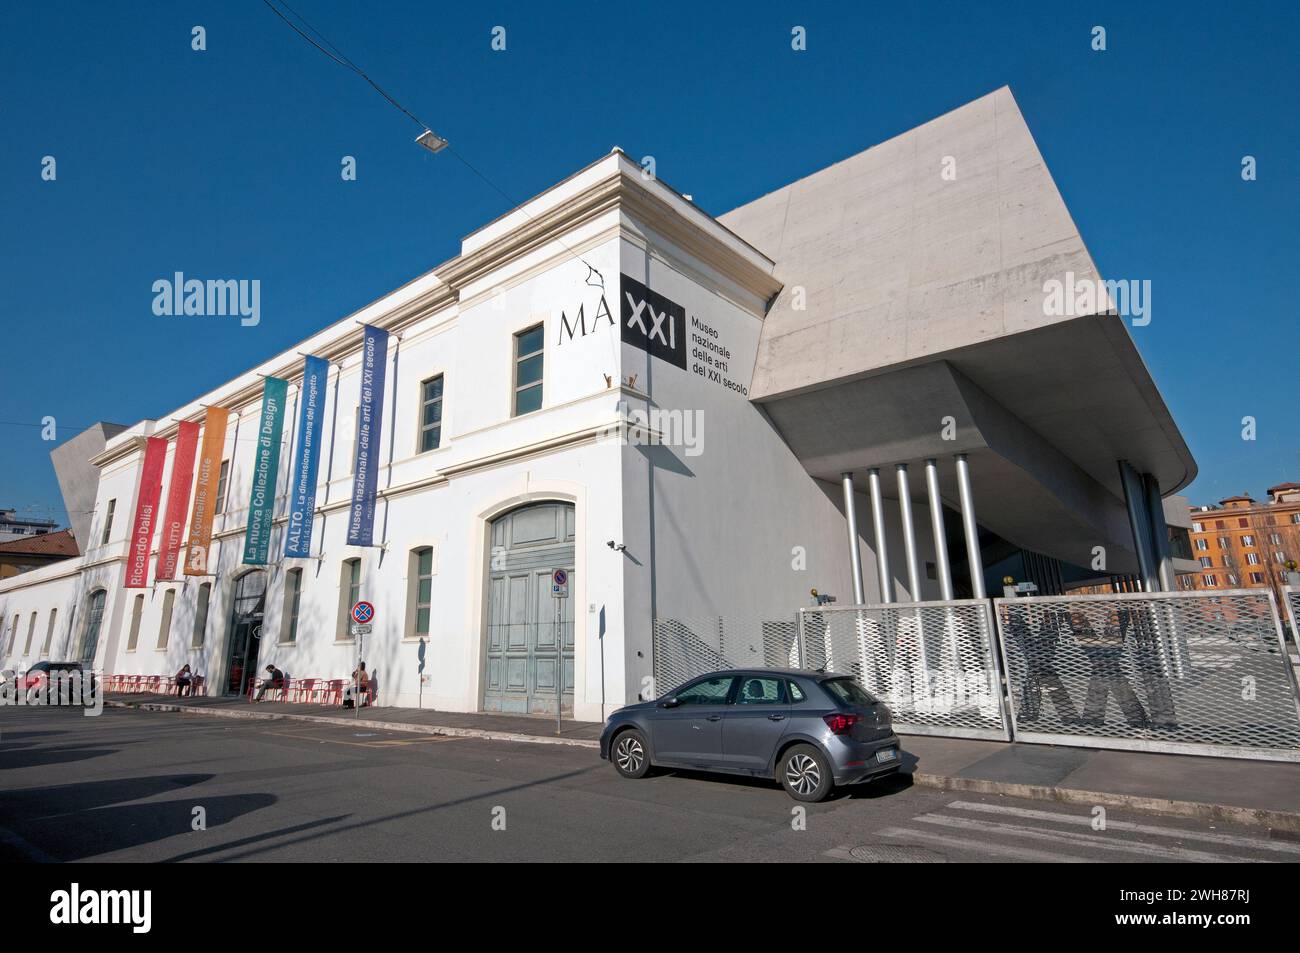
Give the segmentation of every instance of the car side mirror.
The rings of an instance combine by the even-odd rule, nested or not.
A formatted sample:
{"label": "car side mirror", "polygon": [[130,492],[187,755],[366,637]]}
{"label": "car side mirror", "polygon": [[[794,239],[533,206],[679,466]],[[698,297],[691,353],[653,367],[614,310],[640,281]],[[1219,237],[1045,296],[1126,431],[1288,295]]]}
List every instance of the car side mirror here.
{"label": "car side mirror", "polygon": [[664,708],[674,708],[679,706],[680,704],[679,700],[674,696],[670,696],[660,700],[657,707]]}

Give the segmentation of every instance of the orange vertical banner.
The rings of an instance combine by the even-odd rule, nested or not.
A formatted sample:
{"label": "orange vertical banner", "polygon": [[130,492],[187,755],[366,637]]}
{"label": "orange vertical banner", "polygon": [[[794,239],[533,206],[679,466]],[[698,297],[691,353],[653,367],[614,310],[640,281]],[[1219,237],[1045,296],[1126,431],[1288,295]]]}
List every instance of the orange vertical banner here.
{"label": "orange vertical banner", "polygon": [[229,411],[225,408],[212,406],[207,408],[203,438],[197,462],[197,479],[190,519],[190,531],[184,562],[184,574],[197,576],[210,575],[207,564],[215,511],[220,467],[226,434]]}

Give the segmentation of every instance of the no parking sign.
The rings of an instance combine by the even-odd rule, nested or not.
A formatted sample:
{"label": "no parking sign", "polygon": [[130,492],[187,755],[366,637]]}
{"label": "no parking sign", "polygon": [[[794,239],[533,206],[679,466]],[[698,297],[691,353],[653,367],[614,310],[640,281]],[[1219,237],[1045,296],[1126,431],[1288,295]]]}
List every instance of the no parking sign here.
{"label": "no parking sign", "polygon": [[554,598],[567,598],[569,594],[569,578],[566,569],[555,569],[552,574],[552,584],[551,593]]}

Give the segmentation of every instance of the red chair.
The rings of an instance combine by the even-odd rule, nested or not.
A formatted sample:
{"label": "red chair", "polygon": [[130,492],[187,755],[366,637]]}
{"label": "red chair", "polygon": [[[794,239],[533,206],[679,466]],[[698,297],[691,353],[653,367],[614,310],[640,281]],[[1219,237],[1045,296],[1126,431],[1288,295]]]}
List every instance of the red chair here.
{"label": "red chair", "polygon": [[187,694],[191,696],[202,694],[204,687],[204,677],[196,675],[192,677]]}
{"label": "red chair", "polygon": [[321,690],[321,702],[329,705],[341,706],[343,701],[344,688],[347,682],[342,679],[332,679],[327,682]]}
{"label": "red chair", "polygon": [[139,692],[140,682],[140,676],[136,675],[125,676],[123,690],[127,693],[133,694]]}
{"label": "red chair", "polygon": [[286,691],[286,701],[305,702],[310,702],[315,691],[316,678],[311,677],[294,680],[291,688]]}

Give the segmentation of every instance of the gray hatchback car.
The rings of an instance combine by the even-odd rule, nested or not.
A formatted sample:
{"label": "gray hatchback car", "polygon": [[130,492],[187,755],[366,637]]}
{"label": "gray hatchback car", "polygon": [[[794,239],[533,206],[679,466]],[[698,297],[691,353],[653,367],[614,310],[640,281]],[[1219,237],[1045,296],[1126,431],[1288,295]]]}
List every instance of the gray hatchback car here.
{"label": "gray hatchback car", "polygon": [[716,672],[693,680],[667,696],[621,708],[612,714],[600,738],[600,753],[624,778],[643,778],[652,767],[671,767],[775,778],[796,801],[822,801],[835,787],[856,784],[899,771],[900,749],[888,708],[847,676],[799,670],[747,669]]}

